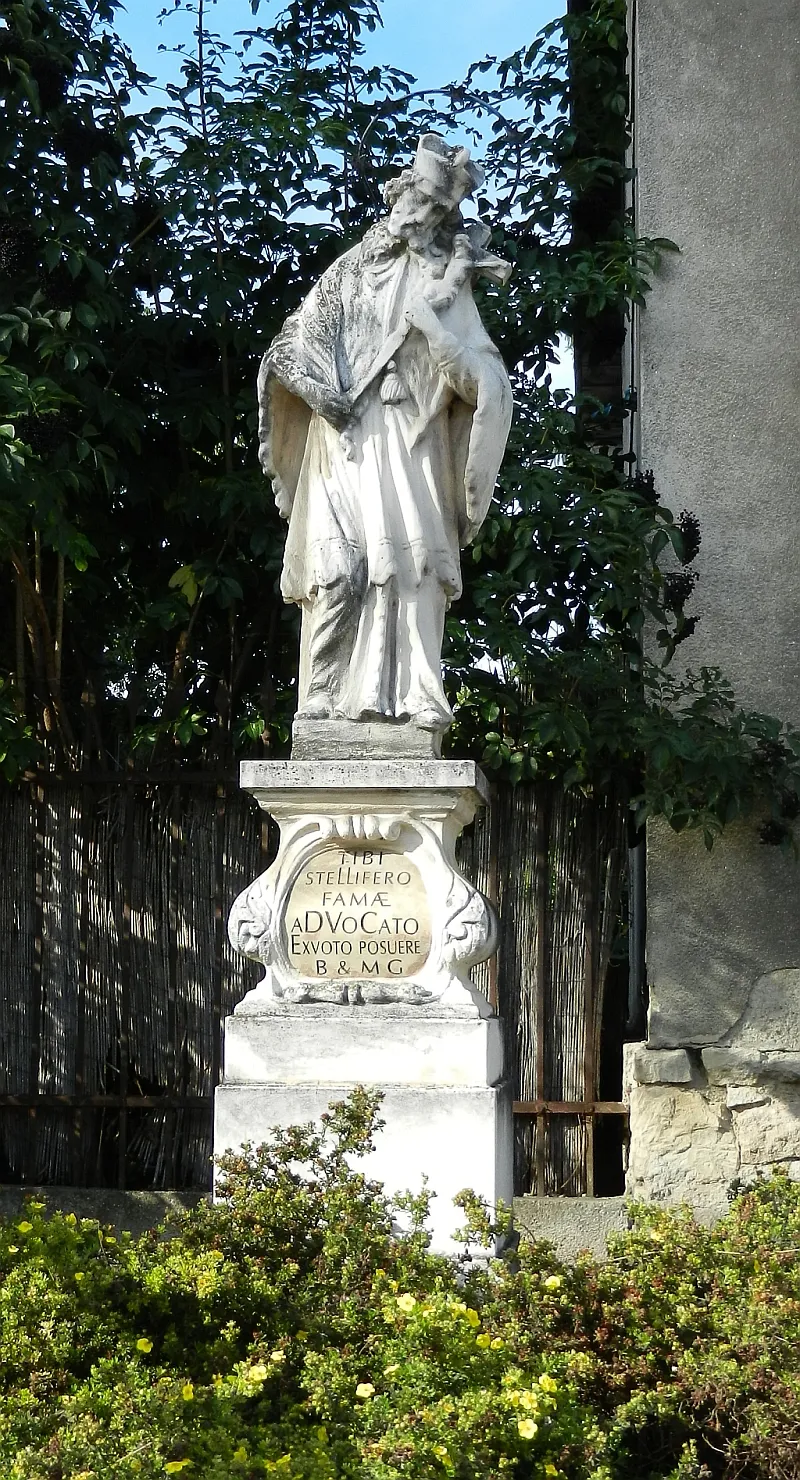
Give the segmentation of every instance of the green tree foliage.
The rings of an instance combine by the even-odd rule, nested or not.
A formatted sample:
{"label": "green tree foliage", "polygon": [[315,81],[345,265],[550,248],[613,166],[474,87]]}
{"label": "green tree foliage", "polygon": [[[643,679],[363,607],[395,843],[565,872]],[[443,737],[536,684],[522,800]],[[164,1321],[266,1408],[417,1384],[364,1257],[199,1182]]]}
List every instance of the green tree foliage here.
{"label": "green tree foliage", "polygon": [[[800,1256],[800,1187],[780,1175],[743,1193],[716,1228],[699,1227],[687,1212],[634,1208],[631,1231],[613,1241],[609,1260],[561,1264],[547,1244],[526,1243],[499,1262],[450,1262],[427,1252],[422,1196],[394,1208],[358,1165],[375,1127],[376,1100],[359,1091],[328,1114],[326,1127],[279,1131],[273,1144],[226,1160],[222,1202],[197,1205],[166,1238],[157,1233],[136,1240],[74,1215],[46,1217],[35,1199],[0,1227],[0,1466],[7,1480],[156,1480],[175,1473],[202,1480],[251,1480],[270,1474],[289,1480],[502,1480],[747,1480],[791,1480],[798,1476]],[[490,1235],[485,1212],[464,1193],[468,1248]],[[411,1228],[404,1238],[393,1232],[398,1214]]]}
{"label": "green tree foliage", "polygon": [[255,457],[255,374],[260,353],[315,278],[380,211],[380,184],[408,157],[423,126],[475,134],[488,171],[484,196],[475,204],[515,267],[509,290],[485,289],[482,310],[514,378],[518,413],[495,502],[478,545],[465,556],[465,595],[449,622],[444,663],[457,717],[451,743],[511,778],[547,776],[588,791],[612,788],[639,813],[703,827],[707,838],[768,793],[773,813],[766,836],[786,839],[797,803],[797,739],[768,717],[743,715],[713,672],[670,681],[661,665],[642,659],[642,634],[648,622],[666,663],[688,632],[698,528],[690,512],[675,518],[613,442],[624,410],[553,390],[550,373],[567,336],[607,354],[630,303],[641,303],[665,242],[638,240],[621,205],[627,113],[624,0],[598,0],[583,14],[566,16],[509,59],[478,62],[462,83],[422,96],[404,73],[365,65],[363,36],[379,24],[378,0],[295,0],[278,13],[254,0],[254,21],[231,49],[214,33],[207,3],[174,2],[195,16],[195,41],[161,107],[148,106],[144,79],[113,29],[116,0],[1,0],[0,89],[17,126],[0,140],[0,556],[11,578],[4,583],[0,763],[9,777],[36,759],[55,767],[230,763],[235,751],[282,753],[294,700],[298,620],[278,596],[283,531]]}
{"label": "green tree foliage", "polygon": [[[15,672],[19,711],[35,723],[57,763],[123,762],[137,742],[147,755],[164,734],[186,746],[202,735],[209,756],[230,754],[234,727],[285,735],[296,628],[275,590],[283,540],[271,496],[253,455],[254,380],[259,354],[311,282],[342,247],[345,226],[363,227],[376,183],[366,168],[356,178],[342,160],[343,117],[348,139],[364,128],[367,114],[355,94],[394,96],[395,73],[366,73],[360,65],[359,30],[376,22],[372,0],[347,6],[293,5],[271,28],[254,28],[236,68],[199,13],[197,56],[185,59],[182,85],[170,87],[167,109],[132,112],[144,80],[112,29],[114,0],[90,6],[81,0],[23,0],[4,7],[2,87],[20,126],[5,135],[0,169],[6,186],[0,233],[4,253],[2,398],[5,445],[2,552],[13,568],[18,590],[17,647],[4,653],[5,670]],[[402,132],[378,119],[372,146],[387,153],[402,146]]]}

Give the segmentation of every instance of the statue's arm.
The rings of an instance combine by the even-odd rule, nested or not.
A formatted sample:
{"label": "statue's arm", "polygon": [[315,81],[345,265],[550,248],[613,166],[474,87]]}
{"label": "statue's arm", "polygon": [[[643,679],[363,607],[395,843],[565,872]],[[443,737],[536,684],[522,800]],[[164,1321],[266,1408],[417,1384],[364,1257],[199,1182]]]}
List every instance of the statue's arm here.
{"label": "statue's arm", "polygon": [[433,307],[423,297],[414,301],[405,314],[409,326],[418,330],[425,338],[434,364],[459,398],[473,408],[477,406],[481,374],[482,355],[480,351],[473,349],[462,344],[459,339],[442,325]]}
{"label": "statue's arm", "polygon": [[500,356],[486,336],[474,346],[466,345],[442,325],[431,305],[422,299],[411,304],[407,315],[409,323],[425,337],[432,361],[460,400],[473,411],[464,475],[464,496],[462,544],[469,544],[486,516],[510,427],[513,405],[511,386]]}

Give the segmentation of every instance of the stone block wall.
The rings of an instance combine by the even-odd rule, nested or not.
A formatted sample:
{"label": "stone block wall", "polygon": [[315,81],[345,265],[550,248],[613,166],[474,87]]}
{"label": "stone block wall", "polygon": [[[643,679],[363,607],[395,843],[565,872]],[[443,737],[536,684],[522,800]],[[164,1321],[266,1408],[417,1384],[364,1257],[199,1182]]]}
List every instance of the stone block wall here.
{"label": "stone block wall", "polygon": [[740,1021],[719,1043],[701,1048],[654,1048],[642,1043],[626,1046],[625,1091],[632,1115],[627,1184],[630,1196],[654,1201],[689,1202],[701,1211],[724,1212],[728,1190],[735,1181],[744,1184],[780,1165],[794,1179],[800,1180],[800,1051],[786,1047],[787,1041],[797,1041],[797,1013],[800,1000],[800,971],[782,971],[761,976]]}

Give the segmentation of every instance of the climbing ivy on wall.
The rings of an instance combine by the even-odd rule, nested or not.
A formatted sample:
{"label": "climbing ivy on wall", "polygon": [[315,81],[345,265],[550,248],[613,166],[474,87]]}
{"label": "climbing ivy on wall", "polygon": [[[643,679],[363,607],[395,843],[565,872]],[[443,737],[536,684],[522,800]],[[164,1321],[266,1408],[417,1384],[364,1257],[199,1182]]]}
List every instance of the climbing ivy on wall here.
{"label": "climbing ivy on wall", "polygon": [[0,0],[0,92],[18,127],[0,140],[0,551],[8,575],[0,596],[0,763],[9,778],[35,763],[58,768],[227,764],[239,753],[285,753],[294,698],[298,622],[277,591],[284,532],[255,459],[255,369],[262,349],[314,280],[380,211],[380,185],[407,158],[422,127],[470,137],[487,164],[484,192],[475,205],[515,270],[508,290],[485,289],[481,310],[514,378],[517,414],[495,501],[477,545],[465,555],[465,594],[449,620],[444,663],[456,714],[451,747],[514,779],[544,777],[591,792],[613,789],[640,821],[658,813],[676,827],[701,826],[708,841],[736,815],[765,808],[764,841],[788,841],[797,810],[800,740],[772,717],[742,712],[721,674],[673,672],[668,664],[693,626],[694,563],[702,536],[690,507],[676,514],[659,502],[657,478],[635,466],[628,433],[636,396],[610,404],[553,388],[552,369],[573,338],[582,363],[615,353],[630,305],[642,304],[667,242],[640,240],[623,206],[627,128],[625,0],[601,0],[556,22],[510,58],[478,60],[464,80],[427,95],[399,70],[367,65],[363,37],[379,24],[378,0],[294,0],[282,10],[254,1],[254,22],[231,49],[214,32],[207,5],[195,6],[195,45],[161,107],[150,107],[141,72],[114,30],[115,0]]}

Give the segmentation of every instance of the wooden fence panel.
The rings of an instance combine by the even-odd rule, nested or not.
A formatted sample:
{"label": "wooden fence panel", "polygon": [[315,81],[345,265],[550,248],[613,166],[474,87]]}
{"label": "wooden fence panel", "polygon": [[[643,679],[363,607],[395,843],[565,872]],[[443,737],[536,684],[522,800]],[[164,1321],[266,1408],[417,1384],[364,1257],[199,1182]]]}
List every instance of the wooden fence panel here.
{"label": "wooden fence panel", "polygon": [[263,868],[266,833],[256,803],[236,789],[215,783],[168,783],[62,781],[45,777],[34,785],[0,790],[0,818],[7,849],[7,866],[0,881],[0,1106],[0,1179],[85,1185],[180,1186],[207,1185],[210,1167],[211,1098],[219,1070],[220,1021],[257,977],[257,968],[232,952],[224,934],[226,904]]}
{"label": "wooden fence panel", "polygon": [[[0,823],[4,845],[4,866],[0,872],[0,1037],[3,1047],[0,1063],[0,1094],[38,1093],[38,1051],[35,1058],[35,1074],[32,1051],[35,1047],[35,1037],[32,1027],[40,985],[40,970],[35,956],[40,933],[35,911],[36,833],[36,812],[31,788],[0,787]],[[12,1128],[18,1138],[26,1135],[27,1125],[18,1121]],[[11,1130],[13,1122],[4,1116],[4,1130]]]}
{"label": "wooden fence panel", "polygon": [[[142,1187],[208,1186],[210,1172],[212,1098],[220,1067],[220,1022],[257,978],[258,969],[231,950],[225,920],[234,897],[264,868],[275,847],[276,832],[230,778],[184,776],[50,779],[0,790],[0,817],[8,863],[0,878],[0,1180]],[[499,906],[501,930],[498,958],[477,968],[478,982],[503,1013],[508,1068],[514,1092],[517,1190],[572,1195],[594,1191],[595,1119],[622,1112],[619,1103],[598,1102],[603,988],[623,875],[622,815],[612,801],[597,805],[549,786],[497,786],[492,803],[460,841],[459,857],[466,874]]]}
{"label": "wooden fence panel", "polygon": [[603,1029],[606,979],[613,940],[617,931],[626,858],[624,809],[611,797],[596,801],[540,783],[495,787],[490,812],[482,813],[462,853],[462,865],[499,908],[500,938],[495,974],[497,1003],[503,1019],[507,1070],[512,1081],[515,1105],[515,1180],[517,1192],[545,1195],[581,1195],[594,1193],[594,1152],[598,1117],[625,1115],[621,1102],[599,1100],[601,1034]]}

